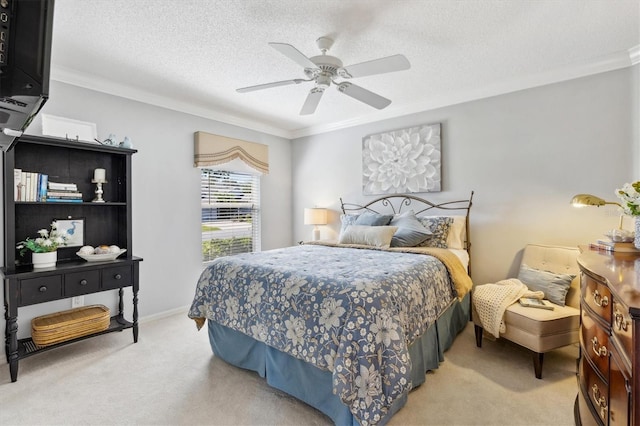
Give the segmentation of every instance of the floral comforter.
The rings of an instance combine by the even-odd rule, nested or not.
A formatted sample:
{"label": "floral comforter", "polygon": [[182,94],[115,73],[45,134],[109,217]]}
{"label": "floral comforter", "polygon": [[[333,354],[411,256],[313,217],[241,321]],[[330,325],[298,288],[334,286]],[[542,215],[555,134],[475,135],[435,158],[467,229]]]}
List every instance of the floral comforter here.
{"label": "floral comforter", "polygon": [[188,315],[201,325],[208,319],[238,331],[290,355],[332,372],[334,392],[349,408],[362,425],[374,424],[384,417],[393,402],[411,389],[409,345],[422,334],[454,300],[457,294],[444,265],[434,257],[423,254],[314,245],[303,245],[286,248],[219,258],[204,270],[197,285],[195,298]]}

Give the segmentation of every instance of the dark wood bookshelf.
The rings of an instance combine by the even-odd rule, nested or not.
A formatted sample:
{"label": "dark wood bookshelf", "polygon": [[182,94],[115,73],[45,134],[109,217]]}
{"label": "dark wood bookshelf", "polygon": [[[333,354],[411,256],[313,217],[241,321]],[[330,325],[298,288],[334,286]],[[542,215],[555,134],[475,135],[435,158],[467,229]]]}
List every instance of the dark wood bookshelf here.
{"label": "dark wood bookshelf", "polygon": [[[11,381],[17,381],[18,361],[25,357],[99,335],[131,328],[135,343],[138,337],[138,313],[139,263],[143,259],[133,256],[131,181],[132,156],[137,150],[53,138],[26,135],[21,137],[12,149],[3,153],[4,266],[0,270],[3,277],[6,327],[5,350],[10,367]],[[36,347],[31,338],[17,339],[17,320],[19,307],[117,289],[119,297],[118,312],[113,314],[107,330],[45,347]],[[51,222],[57,219],[84,219],[84,245],[115,245],[128,250],[115,260],[103,262],[88,262],[75,255],[80,247],[62,247],[58,249],[58,262],[54,268],[33,269],[30,252],[21,257],[15,245],[28,237],[35,238],[39,229],[50,229]],[[49,181],[76,184],[82,195],[82,202],[15,201],[14,169],[49,175]],[[103,203],[91,202],[95,197],[95,184],[91,182],[95,168],[105,168],[107,183],[103,185]],[[131,321],[125,319],[122,290],[131,286],[133,293],[133,309]]]}

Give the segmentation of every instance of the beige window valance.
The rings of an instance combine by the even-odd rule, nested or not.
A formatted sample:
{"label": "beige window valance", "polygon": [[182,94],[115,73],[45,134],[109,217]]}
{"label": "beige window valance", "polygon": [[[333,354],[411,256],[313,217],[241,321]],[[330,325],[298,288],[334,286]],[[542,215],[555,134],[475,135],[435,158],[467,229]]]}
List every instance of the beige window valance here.
{"label": "beige window valance", "polygon": [[268,174],[269,169],[268,158],[268,146],[263,144],[255,143],[203,132],[195,132],[194,137],[194,167],[204,167],[212,169],[254,174]]}

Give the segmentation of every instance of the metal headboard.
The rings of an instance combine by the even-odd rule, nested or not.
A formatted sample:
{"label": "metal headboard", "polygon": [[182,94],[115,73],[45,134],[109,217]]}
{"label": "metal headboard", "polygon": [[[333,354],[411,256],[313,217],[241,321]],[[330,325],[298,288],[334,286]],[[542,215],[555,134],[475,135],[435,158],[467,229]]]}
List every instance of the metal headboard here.
{"label": "metal headboard", "polygon": [[[426,212],[430,211],[429,214],[434,215],[456,212],[465,216],[465,230],[466,232],[464,245],[471,259],[471,245],[470,238],[469,217],[474,191],[471,191],[469,199],[465,200],[451,201],[439,203],[434,203],[425,199],[411,195],[401,194],[388,195],[374,200],[362,205],[351,203],[346,203],[340,198],[342,212],[345,214],[352,214],[360,212],[364,210],[380,214],[399,214],[407,210],[412,209],[417,216]],[[471,270],[470,261],[469,263],[469,275]]]}

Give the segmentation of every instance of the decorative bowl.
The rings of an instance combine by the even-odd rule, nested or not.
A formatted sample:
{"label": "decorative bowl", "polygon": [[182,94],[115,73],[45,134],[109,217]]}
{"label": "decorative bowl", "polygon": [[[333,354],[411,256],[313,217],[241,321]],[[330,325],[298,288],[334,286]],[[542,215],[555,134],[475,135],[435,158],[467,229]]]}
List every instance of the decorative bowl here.
{"label": "decorative bowl", "polygon": [[606,232],[605,235],[613,242],[632,242],[634,239],[634,232],[620,229],[614,229]]}
{"label": "decorative bowl", "polygon": [[89,262],[104,261],[110,261],[114,260],[123,253],[126,252],[126,249],[121,249],[120,251],[115,253],[95,254],[83,254],[79,252],[76,252],[76,255]]}

